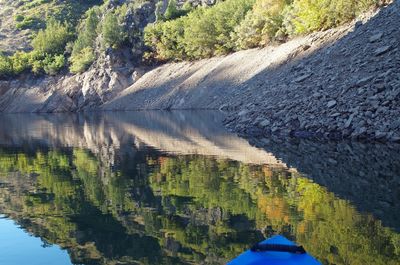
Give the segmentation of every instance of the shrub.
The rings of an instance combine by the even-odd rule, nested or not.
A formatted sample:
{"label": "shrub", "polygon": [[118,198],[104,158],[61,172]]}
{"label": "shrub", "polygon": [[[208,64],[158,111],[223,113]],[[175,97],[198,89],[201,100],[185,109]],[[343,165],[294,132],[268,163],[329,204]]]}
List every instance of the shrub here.
{"label": "shrub", "polygon": [[70,61],[71,62],[70,71],[73,73],[81,73],[88,69],[95,59],[94,51],[91,47],[87,47],[83,49],[78,53],[71,56]]}
{"label": "shrub", "polygon": [[163,3],[164,2],[161,1],[157,2],[155,12],[156,18],[156,22],[162,21],[164,17],[163,16],[162,11],[163,7]]}
{"label": "shrub", "polygon": [[293,34],[298,34],[307,33],[323,29],[326,29],[337,26],[354,18],[359,14],[374,5],[376,5],[381,1],[373,0],[338,0],[334,1],[330,0],[294,0],[291,11],[288,15],[290,16],[290,22],[293,27]]}
{"label": "shrub", "polygon": [[58,55],[50,56],[52,55],[47,55],[43,61],[43,69],[46,74],[51,75],[55,75],[66,65],[66,61],[64,55]]}
{"label": "shrub", "polygon": [[20,30],[29,29],[38,29],[43,28],[45,24],[43,20],[35,17],[24,17],[20,15],[16,17],[16,21],[19,22],[16,24],[16,28]]}
{"label": "shrub", "polygon": [[283,25],[284,17],[283,12],[288,5],[290,1],[284,0],[257,0],[251,11],[246,16],[246,17],[238,27],[236,27],[233,36],[237,50],[257,47],[265,45],[271,41],[284,38],[285,30]]}
{"label": "shrub", "polygon": [[24,20],[24,16],[20,14],[18,14],[15,16],[15,20],[16,22],[20,22]]}
{"label": "shrub", "polygon": [[231,37],[231,33],[244,18],[246,14],[253,6],[254,0],[229,0],[222,2],[218,2],[215,6],[209,7],[198,7],[186,16],[173,20],[158,23],[148,26],[145,30],[145,44],[153,48],[153,57],[163,60],[170,60],[197,59],[210,57],[216,55],[226,54],[234,49],[234,42]]}
{"label": "shrub", "polygon": [[165,22],[166,23],[157,23],[153,25],[149,26],[145,29],[145,44],[154,47],[157,52],[154,54],[155,58],[162,61],[167,60],[175,59],[176,60],[182,60],[186,58],[185,54],[184,45],[183,35],[184,31],[184,19],[177,19],[177,20]]}
{"label": "shrub", "polygon": [[31,68],[30,60],[31,56],[30,53],[23,52],[19,51],[18,51],[10,58],[12,62],[13,75],[14,74],[16,74],[17,75]]}
{"label": "shrub", "polygon": [[12,60],[8,57],[2,54],[0,54],[0,79],[4,79],[9,77],[14,74],[13,73]]}
{"label": "shrub", "polygon": [[194,59],[210,57],[210,56],[226,54],[232,51],[235,45],[230,35],[245,17],[248,11],[250,11],[255,1],[251,0],[228,0],[224,2],[221,2],[210,8],[199,8],[188,15],[188,19],[185,24],[185,31],[184,35],[185,43],[185,50],[189,57]]}
{"label": "shrub", "polygon": [[72,36],[67,25],[57,21],[51,18],[47,23],[46,29],[40,30],[36,36],[32,41],[32,45],[35,51],[37,51],[43,54],[49,54],[51,55],[64,53],[65,47],[67,43],[71,40]]}
{"label": "shrub", "polygon": [[191,2],[186,2],[183,6],[182,8],[178,8],[177,1],[178,0],[169,0],[167,8],[164,14],[164,18],[167,20],[170,20],[178,18],[185,15],[191,11],[192,7],[190,3]]}

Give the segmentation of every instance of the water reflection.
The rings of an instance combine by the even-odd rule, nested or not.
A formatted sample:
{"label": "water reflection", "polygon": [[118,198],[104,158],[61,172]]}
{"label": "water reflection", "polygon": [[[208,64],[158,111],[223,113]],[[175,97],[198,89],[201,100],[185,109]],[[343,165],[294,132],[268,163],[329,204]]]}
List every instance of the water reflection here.
{"label": "water reflection", "polygon": [[[350,145],[343,149],[330,144],[323,145],[304,142],[289,143],[261,140],[267,151],[254,148],[245,141],[226,133],[218,124],[221,116],[211,113],[144,113],[107,114],[102,116],[7,116],[0,119],[0,212],[46,242],[67,248],[73,264],[222,264],[265,236],[281,233],[303,244],[308,251],[326,264],[398,264],[400,260],[399,208],[398,163],[396,150],[380,146],[379,152],[359,145]],[[365,177],[361,178],[356,166],[362,166]],[[378,200],[373,202],[362,201],[363,196]],[[383,184],[375,189],[367,184]],[[367,187],[370,194],[362,194]]]}

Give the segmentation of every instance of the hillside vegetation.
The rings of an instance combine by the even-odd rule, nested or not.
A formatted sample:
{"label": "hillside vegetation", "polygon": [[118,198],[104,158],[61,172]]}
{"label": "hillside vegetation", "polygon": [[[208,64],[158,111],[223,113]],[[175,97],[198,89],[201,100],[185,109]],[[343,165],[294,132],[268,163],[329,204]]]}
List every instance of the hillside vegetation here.
{"label": "hillside vegetation", "polygon": [[[18,1],[9,1],[5,4],[14,7],[15,30],[27,30],[32,37],[30,48],[10,54],[0,53],[0,79],[10,78],[25,72],[31,72],[37,75],[44,74],[54,75],[63,70],[75,73],[85,72],[100,54],[110,49],[130,49],[133,54],[137,54],[147,62],[157,62],[183,60],[192,60],[227,54],[239,50],[264,46],[276,41],[281,42],[299,34],[304,34],[337,26],[350,20],[370,8],[385,4],[388,0],[271,0],[222,0],[210,5],[202,5],[200,1],[176,1],[137,0],[125,1],[78,0],[64,1],[41,0],[29,1],[22,0]],[[155,23],[149,23],[143,32],[132,26],[132,22],[127,18],[145,3],[154,3]],[[147,23],[147,19],[141,19]]]}
{"label": "hillside vegetation", "polygon": [[153,49],[147,56],[160,60],[189,60],[207,58],[217,55],[221,55],[240,50],[264,46],[274,41],[282,42],[293,36],[331,28],[352,20],[361,13],[374,6],[376,7],[388,1],[372,0],[284,0],[228,0],[220,1],[212,8],[202,7],[197,8],[187,15],[171,20],[161,21],[147,27],[145,37],[145,43]]}
{"label": "hillside vegetation", "polygon": [[[18,51],[10,56],[0,52],[0,78],[11,77],[26,72],[31,72],[37,75],[42,74],[54,75],[69,66],[69,70],[74,73],[85,71],[95,59],[95,52],[100,53],[109,48],[119,49],[128,39],[134,39],[135,31],[129,31],[123,27],[124,20],[128,12],[146,2],[152,2],[147,0],[128,1],[122,4],[115,5],[110,1],[91,0],[87,1],[78,0],[68,1],[54,1],[38,0],[33,2],[20,1],[19,6],[14,13],[17,13],[15,20],[20,21],[14,26],[18,29],[29,29],[33,37],[30,44],[32,49],[28,51]],[[18,10],[24,11],[21,15]]]}

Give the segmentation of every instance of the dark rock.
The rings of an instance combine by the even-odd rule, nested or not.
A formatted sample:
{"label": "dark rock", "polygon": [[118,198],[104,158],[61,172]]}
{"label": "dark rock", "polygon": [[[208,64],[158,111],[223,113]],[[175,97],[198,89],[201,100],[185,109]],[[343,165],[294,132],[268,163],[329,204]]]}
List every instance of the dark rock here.
{"label": "dark rock", "polygon": [[392,46],[391,48],[391,45],[386,45],[388,46],[384,46],[379,48],[374,51],[374,55],[377,56],[383,55],[384,54],[391,50]]}

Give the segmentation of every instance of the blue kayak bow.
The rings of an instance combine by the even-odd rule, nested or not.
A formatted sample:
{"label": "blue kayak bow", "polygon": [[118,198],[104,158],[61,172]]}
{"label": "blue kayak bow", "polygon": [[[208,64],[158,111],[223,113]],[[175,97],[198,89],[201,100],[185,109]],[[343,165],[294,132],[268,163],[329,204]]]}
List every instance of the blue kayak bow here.
{"label": "blue kayak bow", "polygon": [[303,247],[299,246],[282,236],[277,235],[257,244],[247,251],[243,253],[236,258],[229,262],[228,265],[322,265],[315,258],[308,254],[306,252]]}

